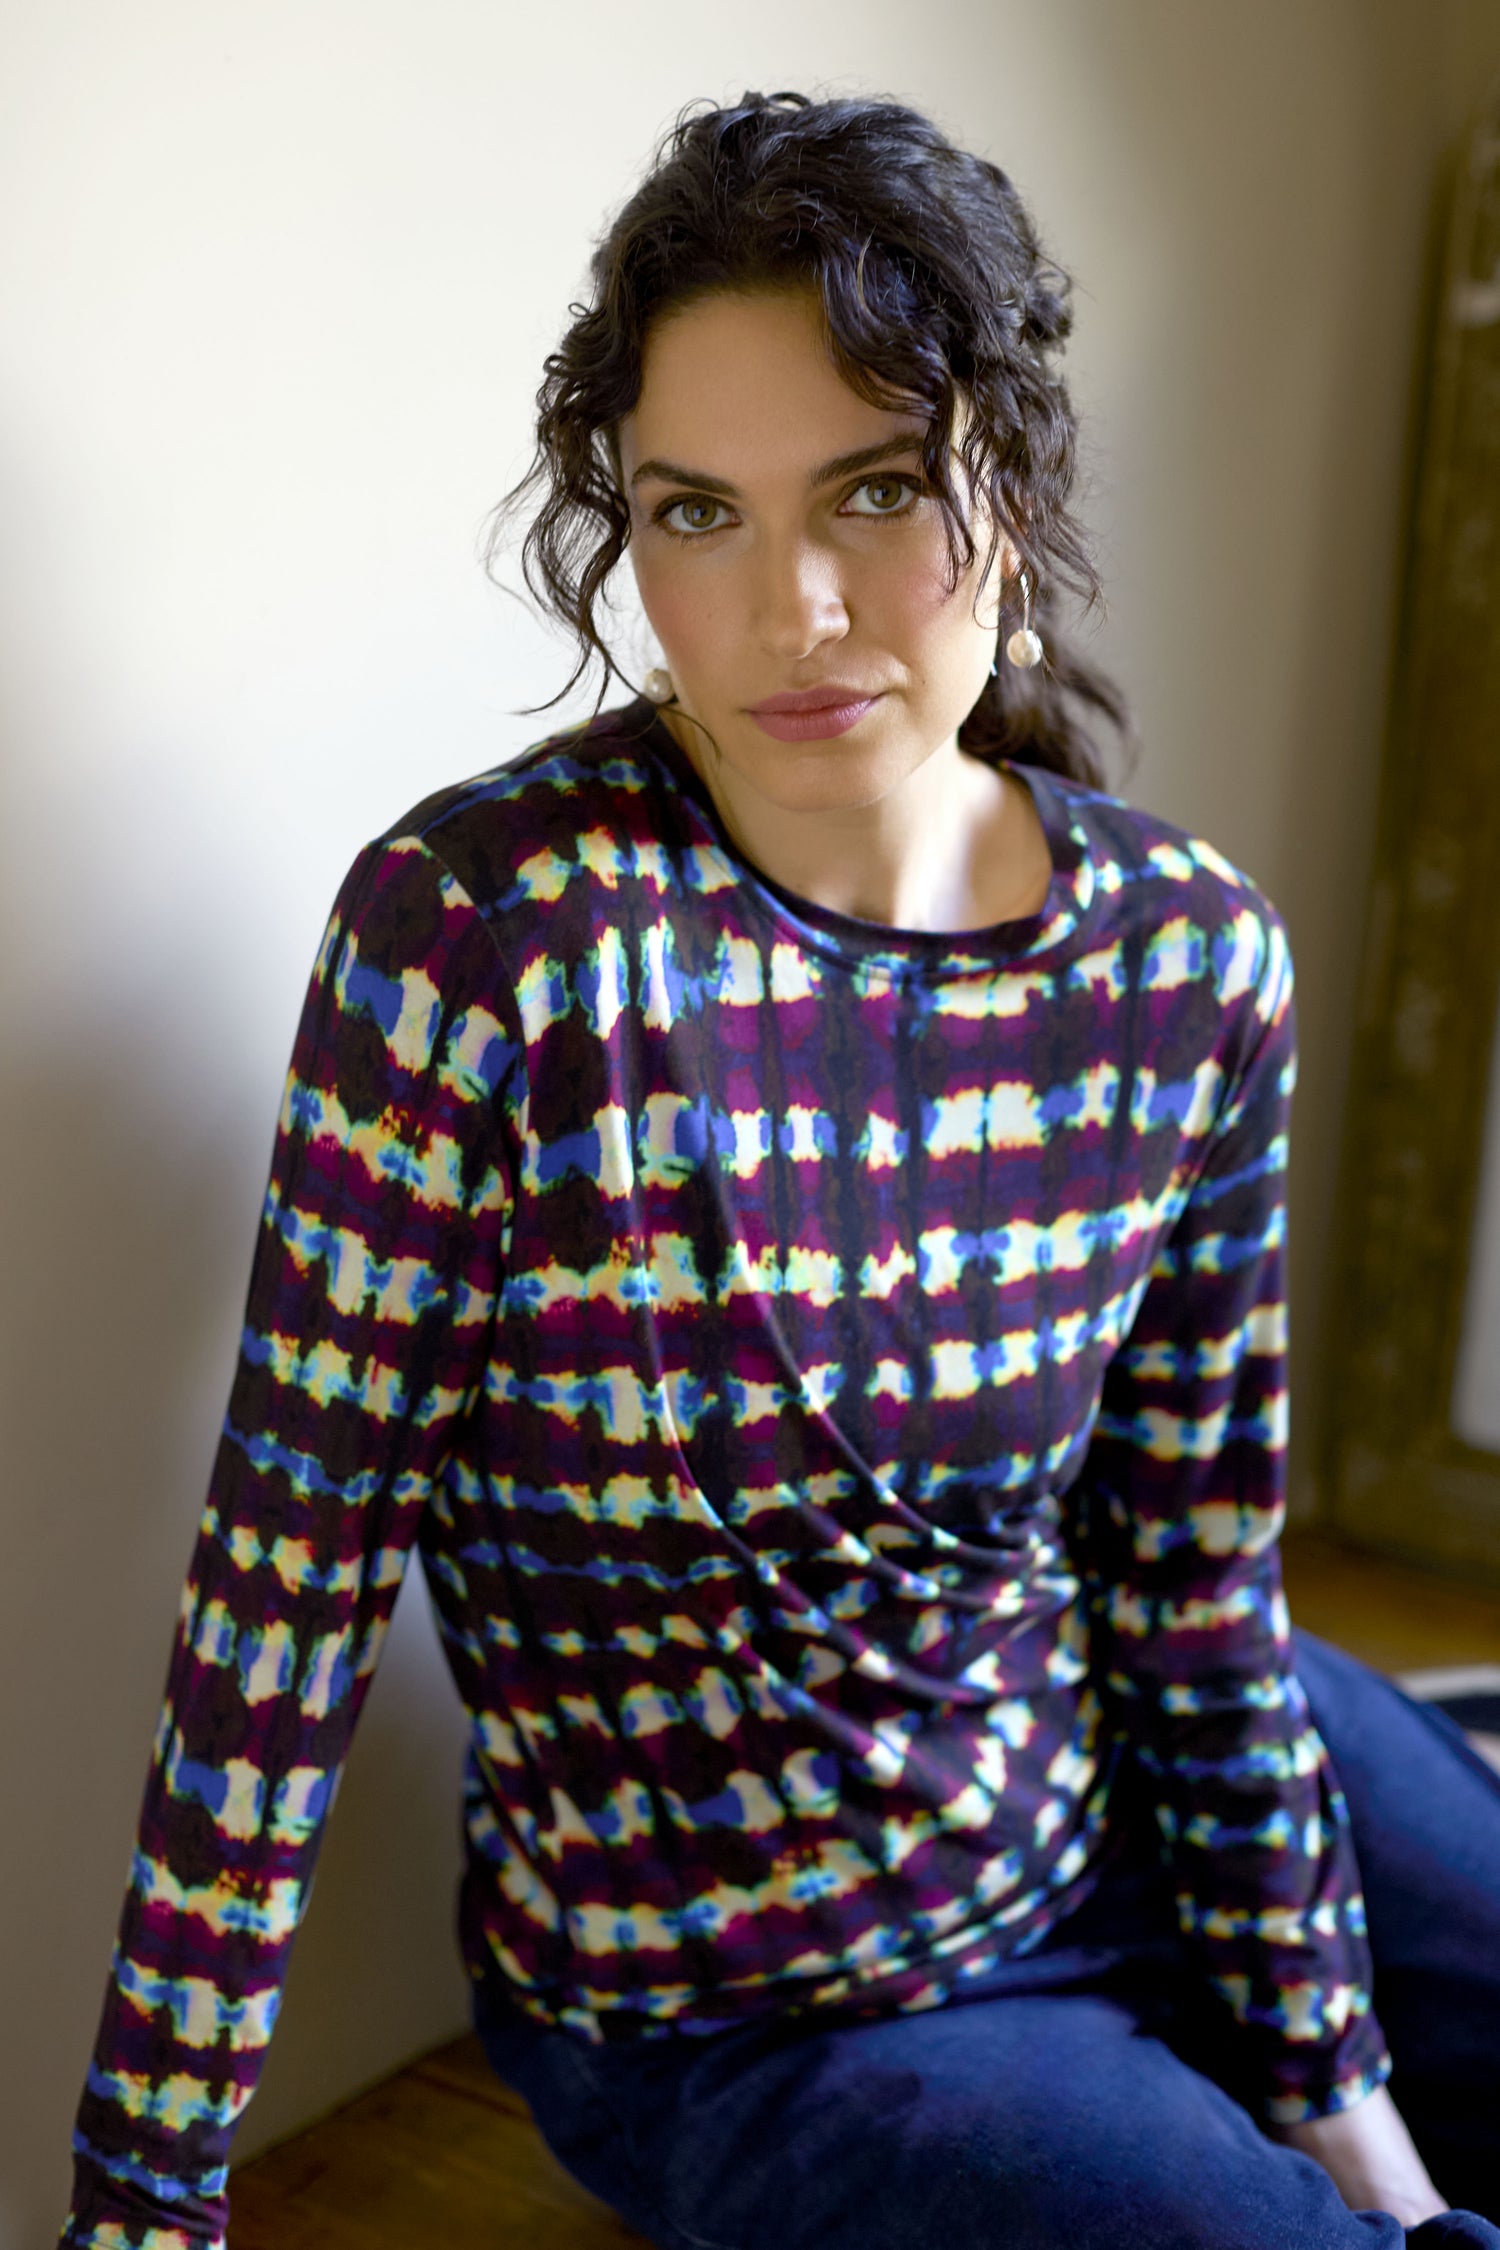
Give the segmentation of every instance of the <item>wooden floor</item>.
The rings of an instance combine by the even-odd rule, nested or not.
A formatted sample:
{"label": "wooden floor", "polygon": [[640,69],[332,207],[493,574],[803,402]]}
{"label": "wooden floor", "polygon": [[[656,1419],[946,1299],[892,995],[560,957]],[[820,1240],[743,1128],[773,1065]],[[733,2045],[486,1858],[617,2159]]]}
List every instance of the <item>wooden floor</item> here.
{"label": "wooden floor", "polygon": [[[465,2038],[433,2053],[311,2128],[234,2172],[229,2250],[565,2250],[615,2250],[643,2240],[573,2182],[542,2143],[520,2098],[493,2076],[473,2039]],[[1500,1662],[1500,1597],[1354,1552],[1325,1539],[1289,1532],[1283,1543],[1283,1575],[1293,1621],[1389,1672],[1472,1662]]]}
{"label": "wooden floor", "polygon": [[1500,1591],[1473,1590],[1454,1579],[1402,1567],[1311,1534],[1288,1531],[1282,1541],[1283,1576],[1292,1622],[1349,1650],[1377,1668],[1393,1674],[1443,1664],[1500,1663]]}
{"label": "wooden floor", "polygon": [[546,2149],[521,2098],[494,2076],[472,2036],[436,2051],[306,2131],[237,2170],[231,2180],[230,2250],[565,2250],[621,2250],[644,2240],[574,2182]]}

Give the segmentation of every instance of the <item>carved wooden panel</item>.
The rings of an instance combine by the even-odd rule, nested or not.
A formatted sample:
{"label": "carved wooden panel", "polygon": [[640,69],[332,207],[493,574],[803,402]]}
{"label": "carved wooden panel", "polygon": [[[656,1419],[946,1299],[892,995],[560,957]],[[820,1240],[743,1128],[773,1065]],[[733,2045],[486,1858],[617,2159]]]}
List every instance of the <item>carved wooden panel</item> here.
{"label": "carved wooden panel", "polygon": [[1331,1407],[1331,1518],[1350,1539],[1500,1581],[1500,1457],[1464,1443],[1451,1431],[1449,1406],[1462,1326],[1465,1284],[1500,988],[1500,107],[1470,137],[1459,165],[1445,254],[1380,822],[1346,1154]]}

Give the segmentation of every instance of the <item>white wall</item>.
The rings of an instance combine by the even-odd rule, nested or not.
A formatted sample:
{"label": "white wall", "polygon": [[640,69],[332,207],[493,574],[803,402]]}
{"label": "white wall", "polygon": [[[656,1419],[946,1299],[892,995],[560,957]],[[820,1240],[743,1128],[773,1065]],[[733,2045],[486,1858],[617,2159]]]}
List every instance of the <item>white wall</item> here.
{"label": "white wall", "polygon": [[[1305,1051],[1295,1203],[1299,1351],[1312,1366],[1381,710],[1433,154],[1490,36],[1477,7],[1451,0],[1446,46],[1396,0],[1050,0],[848,1],[767,0],[733,13],[688,0],[576,0],[565,16],[475,0],[48,1],[0,19],[0,1112],[4,1572],[0,1979],[9,2031],[0,2065],[0,2250],[45,2243],[65,2203],[66,2137],[94,2026],[178,1595],[224,1400],[281,1077],[304,980],[332,891],[359,843],[429,789],[501,759],[585,707],[516,716],[566,676],[560,645],[484,584],[473,555],[480,517],[524,462],[539,362],[583,284],[588,243],[681,102],[756,87],[897,92],[1011,169],[1081,286],[1075,385],[1093,420],[1094,498],[1115,611],[1100,648],[1137,697],[1147,749],[1132,791],[1238,856],[1288,910],[1299,955]],[[450,1935],[460,1731],[417,1585],[409,1585],[342,1794],[245,2153],[462,2025],[463,1993]]]}

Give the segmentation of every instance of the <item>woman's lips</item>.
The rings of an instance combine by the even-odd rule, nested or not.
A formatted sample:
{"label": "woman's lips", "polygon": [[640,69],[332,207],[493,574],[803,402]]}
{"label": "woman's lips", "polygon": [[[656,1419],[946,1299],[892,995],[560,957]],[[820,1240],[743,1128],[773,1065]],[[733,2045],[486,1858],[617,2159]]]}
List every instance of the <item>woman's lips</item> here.
{"label": "woman's lips", "polygon": [[827,704],[823,706],[799,711],[752,709],[749,714],[763,731],[778,740],[790,741],[837,736],[851,729],[875,703],[879,697],[870,695]]}

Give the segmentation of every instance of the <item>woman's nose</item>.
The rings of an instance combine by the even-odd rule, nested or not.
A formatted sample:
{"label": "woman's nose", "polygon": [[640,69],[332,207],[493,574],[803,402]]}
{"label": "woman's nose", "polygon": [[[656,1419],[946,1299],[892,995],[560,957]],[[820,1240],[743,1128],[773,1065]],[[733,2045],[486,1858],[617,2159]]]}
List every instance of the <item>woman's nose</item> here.
{"label": "woman's nose", "polygon": [[850,622],[836,559],[813,541],[804,540],[767,547],[760,559],[755,595],[755,628],[767,652],[789,662],[806,656],[825,640],[843,637]]}

